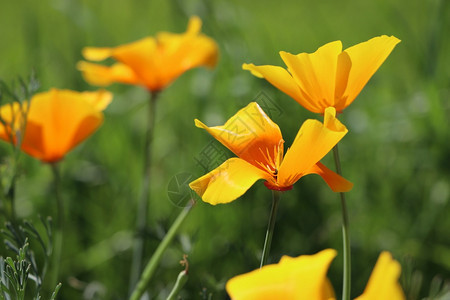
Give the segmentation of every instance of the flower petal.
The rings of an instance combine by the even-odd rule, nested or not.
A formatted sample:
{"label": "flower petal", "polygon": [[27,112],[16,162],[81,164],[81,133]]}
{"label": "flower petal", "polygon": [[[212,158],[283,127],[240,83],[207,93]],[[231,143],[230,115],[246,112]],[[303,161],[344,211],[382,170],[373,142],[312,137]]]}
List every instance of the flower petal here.
{"label": "flower petal", "polygon": [[101,86],[106,86],[116,82],[119,82],[127,84],[141,84],[141,80],[136,75],[132,69],[125,65],[121,63],[116,63],[110,67],[84,61],[80,61],[77,65],[77,69],[81,71],[85,80],[91,84]]}
{"label": "flower petal", "polygon": [[406,299],[398,280],[400,276],[401,270],[400,264],[392,258],[392,255],[388,252],[382,252],[379,257],[363,294],[354,300],[375,300],[380,299],[401,300]]}
{"label": "flower petal", "polygon": [[348,80],[346,89],[342,96],[342,101],[346,103],[341,105],[345,107],[351,104],[372,76],[386,59],[400,40],[396,37],[383,35],[383,36],[376,37],[369,40],[346,49],[340,56],[348,56],[351,66],[348,76]]}
{"label": "flower petal", "polygon": [[315,106],[314,112],[322,113],[326,107],[335,106],[335,86],[337,63],[337,59],[342,50],[342,45],[341,41],[336,41],[324,45],[315,52],[310,54],[306,53],[302,53],[295,55],[282,51],[281,50],[280,55],[287,66],[289,71],[302,91],[308,96],[309,103]]}
{"label": "flower petal", "polygon": [[199,120],[195,120],[195,125],[206,130],[216,139],[238,156],[250,163],[258,167],[262,165],[270,164],[270,160],[275,161],[279,153],[280,145],[283,141],[280,129],[263,111],[255,101],[248,105],[239,111],[222,126],[208,127]]}
{"label": "flower petal", "polygon": [[90,47],[86,47],[82,49],[82,54],[85,59],[92,61],[101,61],[106,59],[112,56],[113,50],[112,48],[106,48]]}
{"label": "flower petal", "polygon": [[326,249],[314,255],[304,255],[294,258],[283,256],[279,263],[265,266],[251,272],[234,277],[227,282],[226,287],[228,293],[233,300],[250,300],[295,299],[313,299],[322,300],[329,299],[330,293],[328,281],[326,277],[327,271],[332,260],[336,255],[336,251],[332,249]]}
{"label": "flower petal", "polygon": [[316,120],[308,120],[303,123],[291,147],[287,152],[281,164],[278,174],[278,181],[279,185],[284,186],[292,185],[300,178],[308,173],[345,135],[348,131],[346,127],[335,118],[336,110],[332,107],[325,109],[325,119],[324,124]]}
{"label": "flower petal", "polygon": [[190,188],[196,192],[201,197],[203,201],[215,205],[221,203],[228,203],[236,199],[242,195],[259,179],[265,179],[269,176],[265,172],[255,167],[243,160],[238,158],[231,158],[226,161],[216,169],[192,182],[189,184]]}
{"label": "flower petal", "polygon": [[322,178],[332,190],[334,192],[347,192],[351,190],[354,184],[347,180],[343,177],[336,173],[332,171],[322,164],[323,163],[318,162],[318,163],[305,173],[304,175],[313,174],[319,174]]}

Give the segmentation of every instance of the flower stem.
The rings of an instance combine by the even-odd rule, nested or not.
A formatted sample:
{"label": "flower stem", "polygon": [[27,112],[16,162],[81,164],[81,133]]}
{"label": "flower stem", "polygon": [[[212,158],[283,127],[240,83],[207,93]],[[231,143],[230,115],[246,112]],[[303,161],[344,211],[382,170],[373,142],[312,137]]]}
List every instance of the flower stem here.
{"label": "flower stem", "polygon": [[[343,244],[344,266],[343,277],[343,281],[342,300],[350,300],[351,280],[351,253],[349,231],[349,222],[347,209],[346,205],[345,194],[346,193],[340,192],[340,196],[342,212],[342,224]],[[342,176],[342,173],[340,161],[338,149],[338,144],[333,148],[333,152],[336,168],[337,173]]]}
{"label": "flower stem", "polygon": [[164,238],[158,246],[145,268],[138,283],[137,284],[129,299],[132,300],[139,300],[143,294],[150,281],[163,254],[172,240],[175,236],[179,229],[191,210],[192,206],[193,205],[189,205],[183,209],[174,222]]}
{"label": "flower stem", "polygon": [[273,190],[272,193],[273,191],[272,205],[269,219],[268,228],[266,234],[263,250],[260,264],[260,268],[264,266],[266,263],[269,255],[274,229],[276,218],[277,211],[279,202],[281,198],[281,193],[282,192]]}
{"label": "flower stem", "polygon": [[61,178],[57,162],[50,164],[53,173],[54,181],[54,189],[57,209],[56,214],[56,229],[53,235],[53,248],[52,267],[51,286],[56,286],[59,280],[59,276],[62,250],[63,242],[64,218],[64,205],[63,201],[61,197],[60,188],[60,182]]}
{"label": "flower stem", "polygon": [[150,187],[152,146],[152,142],[154,133],[155,115],[155,109],[158,92],[151,92],[148,106],[147,125],[144,149],[144,167],[139,198],[137,205],[137,213],[136,228],[137,234],[134,243],[130,279],[130,292],[134,289],[140,275],[143,263],[142,263],[144,251],[144,234],[147,225],[148,205],[149,201]]}

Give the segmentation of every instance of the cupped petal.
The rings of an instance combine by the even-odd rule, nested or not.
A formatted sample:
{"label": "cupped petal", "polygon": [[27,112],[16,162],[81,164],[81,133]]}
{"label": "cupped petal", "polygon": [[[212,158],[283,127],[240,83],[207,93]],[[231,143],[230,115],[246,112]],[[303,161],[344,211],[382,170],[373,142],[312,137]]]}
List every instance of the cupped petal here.
{"label": "cupped petal", "polygon": [[[352,103],[372,76],[386,59],[400,41],[397,37],[385,35],[373,38],[367,41],[353,46],[344,50],[340,56],[347,57],[342,59],[343,60],[350,61],[351,66],[348,75],[347,85],[345,91],[340,98],[341,106],[346,107]],[[348,68],[348,63],[343,65],[342,68]],[[340,71],[344,74],[347,72]]]}
{"label": "cupped petal", "polygon": [[[33,136],[34,130],[30,131],[26,130],[24,139],[22,145],[22,149],[26,152],[31,155],[36,152],[40,152],[42,156],[38,158],[46,162],[54,162],[63,158],[65,154],[94,132],[100,126],[103,121],[103,114],[96,109],[89,102],[84,100],[81,92],[75,99],[70,92],[53,89],[47,92],[36,94],[31,101],[27,123],[36,124],[36,127],[40,127],[42,141],[41,142],[42,150],[35,149],[36,143],[32,142],[35,137]],[[70,95],[69,99],[66,95]]]}
{"label": "cupped petal", "polygon": [[281,67],[268,65],[256,66],[253,64],[243,64],[242,68],[251,72],[254,76],[265,79],[272,85],[298,102],[303,106],[309,110],[313,111],[318,112],[312,101],[310,97],[301,90],[292,76],[287,70]]}
{"label": "cupped petal", "polygon": [[342,50],[342,45],[341,41],[337,41],[326,44],[313,53],[302,53],[295,55],[282,51],[281,50],[280,55],[287,66],[289,71],[302,91],[308,96],[309,102],[315,106],[314,112],[318,112],[322,113],[328,106],[335,106],[334,100],[335,98],[335,84],[338,56]]}
{"label": "cupped petal", "polygon": [[259,179],[269,179],[269,176],[263,171],[241,159],[237,158],[230,158],[217,168],[205,175],[190,183],[189,186],[193,190],[201,197],[203,201],[215,205],[221,203],[228,203],[233,201],[242,195]]}
{"label": "cupped petal", "polygon": [[283,141],[280,129],[263,111],[255,101],[248,105],[239,111],[222,126],[209,127],[200,121],[195,119],[195,125],[206,130],[216,139],[238,156],[250,163],[260,168],[266,169],[268,164],[272,169],[281,150]]}
{"label": "cupped petal", "polygon": [[128,84],[144,84],[141,80],[135,73],[131,68],[121,63],[117,63],[109,67],[93,63],[83,61],[79,61],[77,65],[77,69],[81,71],[84,78],[87,82],[94,85],[103,86],[107,86],[113,83],[118,82]]}
{"label": "cupped petal", "polygon": [[293,299],[314,299],[321,300],[329,299],[334,294],[330,291],[328,281],[326,276],[330,263],[336,255],[336,251],[332,249],[326,249],[314,255],[303,255],[295,258],[283,256],[278,264],[268,265],[254,271],[234,277],[227,282],[226,289],[232,300],[254,300]]}
{"label": "cupped petal", "polygon": [[346,127],[335,118],[336,110],[332,107],[325,109],[325,120],[323,124],[316,120],[308,120],[303,123],[291,147],[287,151],[285,156],[281,164],[278,174],[278,184],[281,186],[287,186],[292,185],[299,179],[306,174],[343,138],[348,131]]}
{"label": "cupped petal", "polygon": [[310,170],[306,171],[304,175],[312,174],[316,174],[322,177],[322,178],[332,190],[334,192],[347,192],[351,190],[354,184],[343,177],[336,173],[332,171],[319,162],[313,166]]}
{"label": "cupped petal", "polygon": [[85,101],[98,111],[103,111],[111,102],[113,97],[113,93],[103,89],[96,91],[88,91],[80,92],[69,90],[58,90],[58,97],[66,99],[65,101]]}
{"label": "cupped petal", "polygon": [[394,260],[389,252],[384,251],[380,255],[374,268],[367,285],[362,295],[354,300],[376,300],[380,299],[401,300],[406,299],[402,289],[398,281],[401,271],[401,265],[395,260]]}

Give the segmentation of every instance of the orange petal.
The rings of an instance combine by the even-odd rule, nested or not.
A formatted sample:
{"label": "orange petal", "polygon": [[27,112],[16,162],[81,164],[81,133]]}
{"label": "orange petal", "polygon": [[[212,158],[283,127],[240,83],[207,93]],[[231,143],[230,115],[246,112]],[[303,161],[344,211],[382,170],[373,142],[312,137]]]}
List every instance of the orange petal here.
{"label": "orange petal", "polygon": [[352,183],[336,173],[325,167],[322,163],[318,162],[318,163],[305,173],[305,175],[312,174],[319,174],[322,178],[334,192],[347,192],[351,190],[354,184]]}
{"label": "orange petal", "polygon": [[321,47],[315,52],[310,54],[306,53],[302,53],[295,55],[281,51],[280,54],[282,58],[296,82],[301,89],[308,97],[309,101],[315,108],[313,112],[318,112],[322,113],[327,107],[335,105],[334,101],[335,95],[335,86],[337,63],[337,59],[342,50],[342,44],[339,40],[327,44]]}
{"label": "orange petal", "polygon": [[277,66],[266,65],[260,66],[256,66],[253,64],[243,64],[242,68],[251,72],[255,76],[260,78],[264,78],[275,87],[289,96],[298,102],[306,108],[310,110],[316,110],[315,106],[312,103],[312,101],[309,96],[302,91],[296,83],[294,79],[288,71],[281,67]]}
{"label": "orange petal", "polygon": [[203,201],[215,205],[221,203],[228,203],[236,199],[245,193],[257,180],[268,178],[268,175],[263,171],[255,167],[243,160],[238,158],[231,158],[226,161],[216,169],[192,182],[189,184],[190,188],[196,192],[201,197]]}
{"label": "orange petal", "polygon": [[304,255],[294,258],[283,256],[279,263],[265,266],[251,272],[234,277],[227,282],[226,287],[227,292],[233,300],[254,300],[293,299],[314,299],[321,300],[329,299],[330,293],[328,281],[326,277],[327,271],[332,260],[336,255],[336,251],[332,249],[326,249],[314,255]]}
{"label": "orange petal", "polygon": [[386,59],[400,40],[393,36],[389,37],[385,35],[376,37],[369,40],[346,49],[340,56],[348,56],[347,62],[349,58],[351,65],[348,76],[348,80],[346,89],[341,98],[343,103],[341,106],[345,107],[351,104],[372,76]]}
{"label": "orange petal", "polygon": [[388,252],[382,252],[379,257],[363,294],[354,300],[376,300],[380,299],[401,300],[406,299],[402,289],[398,281],[401,271],[401,267],[399,263],[393,259],[391,254]]}
{"label": "orange petal", "polygon": [[82,49],[82,54],[85,59],[93,61],[101,61],[106,59],[112,56],[113,49],[111,48],[100,48],[90,47],[86,47]]}
{"label": "orange petal", "polygon": [[[31,155],[36,153],[40,153],[41,157],[36,157],[46,162],[53,162],[61,159],[69,151],[95,131],[101,124],[103,120],[103,115],[97,109],[84,99],[80,92],[76,98],[72,92],[53,89],[47,92],[37,94],[32,98],[27,122],[34,125],[36,129],[28,131],[28,125],[22,145],[23,150]],[[37,144],[35,140],[35,136],[36,132],[40,132],[40,136],[42,140],[40,144],[43,149],[36,149]]]}
{"label": "orange petal", "polygon": [[258,167],[262,164],[270,164],[268,157],[274,161],[278,156],[280,143],[282,143],[282,136],[279,127],[263,111],[255,101],[248,105],[239,111],[222,126],[208,127],[199,120],[195,120],[195,125],[208,131],[211,135],[234,153],[241,158]]}
{"label": "orange petal", "polygon": [[343,138],[348,131],[346,127],[335,118],[335,109],[331,107],[325,110],[325,119],[324,124],[316,120],[308,120],[303,123],[291,147],[287,152],[281,164],[278,174],[278,181],[279,185],[284,186],[292,185],[300,178],[305,175]]}
{"label": "orange petal", "polygon": [[91,84],[101,86],[106,86],[111,84],[117,82],[128,84],[141,84],[141,82],[132,69],[125,65],[120,63],[117,63],[110,67],[83,61],[79,61],[77,65],[77,69],[81,71],[85,80]]}

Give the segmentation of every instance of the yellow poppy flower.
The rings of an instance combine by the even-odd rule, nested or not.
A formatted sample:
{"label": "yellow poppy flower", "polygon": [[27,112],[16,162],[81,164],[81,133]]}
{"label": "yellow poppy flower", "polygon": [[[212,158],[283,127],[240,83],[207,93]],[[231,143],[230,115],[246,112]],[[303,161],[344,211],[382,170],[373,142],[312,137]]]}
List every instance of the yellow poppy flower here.
{"label": "yellow poppy flower", "polygon": [[307,109],[316,113],[323,113],[327,107],[334,107],[338,113],[342,112],[346,107],[350,105],[373,75],[400,41],[397,37],[383,35],[343,50],[341,41],[334,41],[323,46],[313,53],[302,53],[295,55],[280,50],[280,55],[287,66],[287,70],[281,67],[268,65],[258,66],[251,64],[243,64],[243,69],[248,70],[257,77],[264,78],[277,88],[291,97]]}
{"label": "yellow poppy flower", "polygon": [[[93,133],[103,123],[103,110],[108,106],[112,99],[112,94],[104,90],[100,90],[96,92],[79,92],[68,90],[51,89],[50,91],[36,94],[31,98],[31,104],[25,100],[22,104],[17,103],[7,104],[0,107],[0,116],[3,121],[0,125],[0,138],[8,142],[17,143],[19,137],[23,135],[21,142],[21,149],[28,154],[44,162],[52,163],[58,161],[64,157],[66,153],[72,149]],[[20,124],[26,124],[24,136]]]}
{"label": "yellow poppy flower", "polygon": [[214,205],[220,203],[228,203],[241,196],[259,179],[266,179],[265,184],[269,189],[282,191],[291,189],[293,184],[303,176],[314,173],[320,175],[334,192],[349,191],[353,184],[327,168],[319,162],[339,141],[347,132],[347,128],[336,119],[334,108],[330,108],[325,111],[325,119],[323,124],[316,120],[307,120],[301,127],[292,145],[284,155],[284,142],[279,127],[264,112],[257,103],[252,102],[233,116],[223,126],[209,127],[198,120],[194,120],[197,127],[205,129],[216,139],[238,156],[227,160],[220,166],[209,173],[190,183],[190,187],[206,202]]}
{"label": "yellow poppy flower", "polygon": [[[332,260],[336,255],[336,251],[332,249],[327,249],[313,255],[304,255],[294,258],[283,256],[279,263],[265,266],[251,272],[234,277],[227,282],[226,289],[232,300],[275,300],[279,299],[294,300],[335,300],[334,292],[332,287],[326,276],[327,271]],[[402,300],[406,298],[398,281],[401,269],[400,264],[394,260],[389,252],[383,252],[381,253],[364,292],[357,300],[379,300],[383,299],[396,300]]]}
{"label": "yellow poppy flower", "polygon": [[145,86],[149,90],[154,92],[161,90],[186,71],[199,66],[204,66],[212,68],[216,65],[218,54],[218,47],[214,40],[200,33],[202,22],[198,17],[192,17],[189,22],[187,31],[182,34],[163,32],[158,33],[156,37],[146,37],[140,40],[113,48],[97,48],[87,47],[83,49],[83,55],[87,60],[96,61],[101,61],[111,57],[119,61],[111,66],[107,66],[81,61],[77,66],[83,73],[85,80],[94,85],[105,86],[115,82]]}

